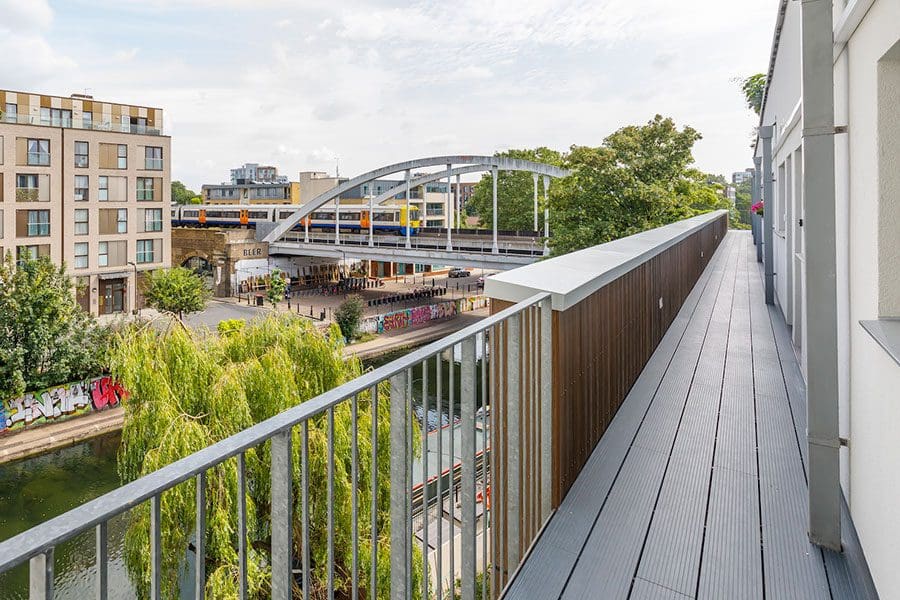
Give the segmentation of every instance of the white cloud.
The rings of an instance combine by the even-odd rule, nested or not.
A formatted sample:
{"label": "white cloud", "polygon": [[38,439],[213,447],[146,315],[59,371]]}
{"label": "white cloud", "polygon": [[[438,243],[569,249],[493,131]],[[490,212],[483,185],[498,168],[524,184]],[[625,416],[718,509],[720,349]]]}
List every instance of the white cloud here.
{"label": "white cloud", "polygon": [[53,11],[47,0],[0,0],[0,14],[2,18],[0,22],[0,29],[6,29],[10,31],[22,32],[37,29],[44,29],[50,26],[53,19]]}
{"label": "white cloud", "polygon": [[127,50],[120,50],[115,52],[113,56],[115,60],[122,62],[127,62],[133,60],[137,55],[140,48],[134,47]]}

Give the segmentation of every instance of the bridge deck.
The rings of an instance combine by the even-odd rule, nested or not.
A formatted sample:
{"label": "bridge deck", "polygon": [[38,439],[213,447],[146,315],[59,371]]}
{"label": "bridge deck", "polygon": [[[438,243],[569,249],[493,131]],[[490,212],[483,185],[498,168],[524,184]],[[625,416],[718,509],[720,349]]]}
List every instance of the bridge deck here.
{"label": "bridge deck", "polygon": [[847,555],[824,551],[808,542],[805,440],[806,413],[804,385],[791,346],[788,330],[778,311],[765,306],[762,280],[749,235],[730,231],[563,502],[508,589],[505,598],[579,599],[790,598],[861,598],[863,588],[851,578]]}

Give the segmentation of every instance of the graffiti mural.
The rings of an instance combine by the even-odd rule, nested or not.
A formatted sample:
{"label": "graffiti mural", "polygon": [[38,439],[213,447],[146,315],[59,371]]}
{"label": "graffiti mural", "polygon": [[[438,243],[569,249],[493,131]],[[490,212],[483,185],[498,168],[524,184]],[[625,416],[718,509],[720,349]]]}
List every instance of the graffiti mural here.
{"label": "graffiti mural", "polygon": [[490,302],[488,297],[484,296],[473,296],[459,300],[459,312],[467,312],[489,307]]}
{"label": "graffiti mural", "polygon": [[100,378],[53,387],[43,391],[29,392],[17,398],[0,402],[0,434],[40,425],[60,419],[83,414],[116,406],[127,397],[127,393],[118,382],[113,381],[110,377],[106,376]]}

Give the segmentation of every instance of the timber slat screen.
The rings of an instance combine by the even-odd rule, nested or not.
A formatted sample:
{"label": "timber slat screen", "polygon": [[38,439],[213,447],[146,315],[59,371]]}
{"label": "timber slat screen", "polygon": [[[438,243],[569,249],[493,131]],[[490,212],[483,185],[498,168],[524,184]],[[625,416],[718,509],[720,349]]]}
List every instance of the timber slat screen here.
{"label": "timber slat screen", "polygon": [[[552,505],[558,507],[599,440],[727,232],[727,215],[723,215],[619,277],[567,310],[553,310],[552,393]],[[510,522],[508,493],[502,482],[519,484],[519,497],[527,499],[527,480],[502,475],[513,462],[495,447],[492,470],[495,474],[492,493],[497,504],[493,512],[492,541],[499,551],[494,569],[494,589],[501,590],[512,576],[524,553],[539,533],[540,515],[527,503],[515,508],[518,517],[515,523]],[[509,433],[506,419],[510,404],[506,399],[511,393],[504,381],[504,365],[492,359],[494,397],[503,401],[493,403],[492,427],[497,445],[509,452]],[[522,419],[516,432],[520,441],[519,457],[528,457],[529,419]],[[507,356],[508,349],[502,335],[493,340],[492,356]],[[510,302],[493,299],[491,311],[495,313],[512,306]],[[527,390],[520,390],[523,411],[532,405]],[[510,547],[508,541],[519,538],[522,548]],[[529,355],[525,352],[520,367],[525,372]],[[518,470],[526,474],[531,467],[524,462]]]}

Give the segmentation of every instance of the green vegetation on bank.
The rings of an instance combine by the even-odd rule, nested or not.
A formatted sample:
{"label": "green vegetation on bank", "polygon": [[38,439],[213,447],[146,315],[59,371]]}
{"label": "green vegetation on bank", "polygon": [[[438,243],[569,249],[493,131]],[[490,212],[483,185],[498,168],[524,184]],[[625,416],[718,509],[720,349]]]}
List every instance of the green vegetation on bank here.
{"label": "green vegetation on bank", "polygon": [[104,371],[107,345],[110,337],[109,329],[98,326],[94,318],[83,311],[76,301],[72,279],[66,273],[65,266],[54,265],[49,258],[26,259],[17,264],[8,251],[0,262],[0,399],[11,398],[28,391],[37,390],[97,375]]}
{"label": "green vegetation on bank", "polygon": [[203,311],[210,297],[211,293],[200,276],[190,269],[183,267],[175,267],[168,269],[161,269],[146,273],[144,296],[148,305],[157,310],[175,315],[180,319],[186,314]]}
{"label": "green vegetation on bank", "polygon": [[[342,357],[343,337],[336,326],[322,334],[306,319],[286,314],[272,314],[218,336],[201,335],[175,325],[162,332],[151,327],[135,328],[123,333],[112,356],[112,372],[129,391],[118,469],[124,482],[136,479],[314,397],[361,374],[360,361]],[[237,488],[235,459],[207,472],[207,595],[214,598],[237,598]],[[249,587],[251,599],[270,597],[270,451],[268,443],[246,452]],[[335,408],[334,522],[336,587],[340,598],[350,597],[351,546],[351,414],[349,400]],[[324,414],[309,421],[309,508],[310,512],[311,598],[324,597],[327,563],[327,422]],[[163,597],[175,598],[194,528],[196,483],[192,479],[161,495]],[[370,494],[359,494],[359,523],[369,523],[374,509],[378,523],[379,573],[377,598],[389,596],[390,531],[389,508],[390,485],[389,392],[384,383],[378,395],[378,496],[373,508]],[[133,510],[126,534],[125,562],[142,598],[147,596],[149,588],[149,506],[145,504]],[[370,490],[373,473],[370,435],[373,402],[367,393],[359,395],[359,488]],[[299,535],[301,434],[299,426],[292,433],[295,529],[293,555],[301,556],[303,538]],[[372,539],[368,527],[360,527],[359,572],[368,574]],[[416,557],[413,590],[421,590],[421,557]],[[369,597],[368,577],[361,577],[361,596]]]}

